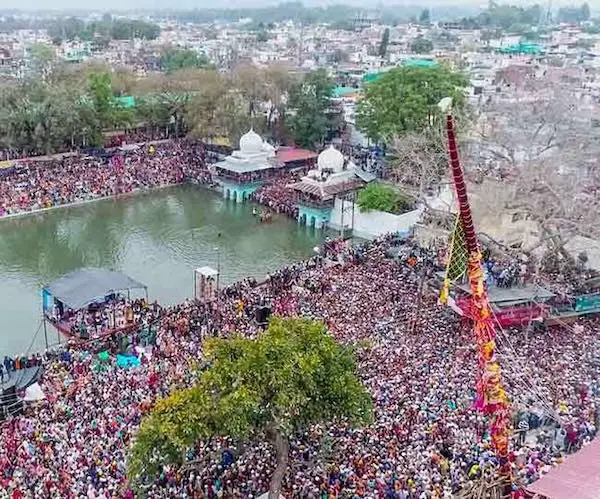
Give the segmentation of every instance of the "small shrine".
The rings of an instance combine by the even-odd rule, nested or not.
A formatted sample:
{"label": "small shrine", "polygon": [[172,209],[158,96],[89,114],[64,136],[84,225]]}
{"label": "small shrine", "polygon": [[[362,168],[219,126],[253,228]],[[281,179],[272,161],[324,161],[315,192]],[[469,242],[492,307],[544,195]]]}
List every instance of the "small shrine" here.
{"label": "small shrine", "polygon": [[275,161],[275,149],[251,129],[240,138],[239,149],[234,151],[222,161],[215,164],[216,177],[223,189],[223,197],[238,202],[242,202],[248,199],[253,192],[263,183],[265,179],[271,176],[278,167]]}
{"label": "small shrine", "polygon": [[344,196],[361,188],[369,182],[374,180],[375,176],[360,169],[351,162],[347,162],[341,152],[331,146],[321,152],[318,157],[316,169],[311,170],[300,181],[287,186],[295,191],[298,209],[298,222],[304,225],[320,228],[327,226],[331,219],[331,214],[335,205],[335,198]]}

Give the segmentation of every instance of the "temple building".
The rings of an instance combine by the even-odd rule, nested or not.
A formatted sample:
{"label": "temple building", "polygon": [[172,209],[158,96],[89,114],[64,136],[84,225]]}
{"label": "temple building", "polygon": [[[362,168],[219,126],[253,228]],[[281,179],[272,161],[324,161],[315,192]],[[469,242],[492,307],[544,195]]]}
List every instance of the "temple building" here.
{"label": "temple building", "polygon": [[295,191],[297,196],[298,218],[299,223],[317,228],[327,227],[331,219],[331,214],[335,205],[335,199],[356,191],[375,179],[374,175],[358,168],[351,162],[346,162],[343,154],[332,146],[320,152],[317,161],[317,168],[309,171],[301,180],[288,186]]}
{"label": "temple building", "polygon": [[239,149],[234,151],[222,161],[215,164],[216,176],[223,189],[223,195],[225,199],[231,199],[238,202],[243,202],[268,178],[273,175],[275,170],[279,168],[275,160],[275,149],[252,130],[240,137]]}

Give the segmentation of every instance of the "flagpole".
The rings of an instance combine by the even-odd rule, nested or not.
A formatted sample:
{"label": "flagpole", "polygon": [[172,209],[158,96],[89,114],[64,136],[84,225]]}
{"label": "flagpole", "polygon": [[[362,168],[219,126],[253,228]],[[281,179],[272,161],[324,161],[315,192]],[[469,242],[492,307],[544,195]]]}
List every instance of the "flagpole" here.
{"label": "flagpole", "polygon": [[468,252],[467,274],[471,292],[473,325],[476,338],[479,368],[477,384],[477,393],[476,408],[490,418],[489,429],[493,448],[499,463],[500,476],[509,488],[512,484],[511,466],[508,458],[511,428],[510,410],[508,397],[503,385],[501,369],[496,357],[495,328],[481,267],[481,255],[474,226],[463,172],[459,161],[453,116],[451,112],[451,100],[445,98],[439,105],[446,114],[446,127],[450,164],[457,200],[460,220],[465,238],[466,248]]}

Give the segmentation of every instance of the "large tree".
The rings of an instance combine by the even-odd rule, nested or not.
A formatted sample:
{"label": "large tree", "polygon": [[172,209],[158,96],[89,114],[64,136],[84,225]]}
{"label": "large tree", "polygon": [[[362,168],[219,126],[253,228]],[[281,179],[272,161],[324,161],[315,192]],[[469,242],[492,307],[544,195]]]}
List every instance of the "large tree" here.
{"label": "large tree", "polygon": [[196,137],[204,139],[214,137],[227,137],[233,144],[242,131],[248,127],[248,116],[244,111],[241,99],[239,95],[232,86],[230,81],[218,72],[211,70],[205,70],[198,74],[198,78],[195,82],[195,88],[191,99],[185,110],[185,120],[189,129]]}
{"label": "large tree", "polygon": [[291,127],[296,143],[304,147],[314,148],[321,146],[326,136],[328,125],[328,119],[326,113],[330,105],[331,97],[334,85],[332,80],[325,70],[320,69],[307,74],[302,81],[293,87],[290,93],[290,107],[293,111],[290,121]]}
{"label": "large tree", "polygon": [[390,31],[388,27],[386,27],[383,32],[381,41],[379,46],[378,53],[379,57],[385,58],[384,57],[386,56],[389,43]]}
{"label": "large tree", "polygon": [[162,68],[169,73],[179,70],[189,68],[207,68],[211,66],[209,59],[204,54],[200,54],[193,50],[168,47],[163,50],[160,61]]}
{"label": "large tree", "polygon": [[292,79],[289,72],[285,67],[275,65],[267,68],[264,72],[265,91],[267,98],[266,127],[275,142],[281,142],[284,134],[286,133],[285,119],[287,98],[292,85]]}
{"label": "large tree", "polygon": [[267,330],[255,340],[238,337],[230,339],[214,339],[207,342],[204,352],[208,368],[201,373],[195,387],[178,391],[157,403],[151,414],[143,420],[130,456],[129,465],[130,476],[133,481],[152,480],[163,465],[183,463],[185,453],[199,443],[216,436],[228,436],[243,441],[269,441],[276,450],[276,467],[271,479],[269,498],[280,498],[283,478],[288,466],[290,439],[312,425],[339,421],[358,423],[371,421],[372,399],[357,377],[354,357],[349,349],[340,345],[330,336],[322,323],[306,319],[291,318],[285,319],[273,318]]}
{"label": "large tree", "polygon": [[410,48],[412,53],[419,54],[426,54],[430,53],[433,49],[433,44],[431,40],[427,39],[422,36],[417,36],[411,43]]}
{"label": "large tree", "polygon": [[467,84],[466,79],[459,73],[454,72],[443,66],[429,68],[407,67],[393,69],[387,72],[376,81],[365,86],[364,98],[358,103],[356,117],[357,126],[371,139],[377,142],[389,142],[397,135],[408,132],[421,132],[435,124],[441,114],[437,105],[442,98],[449,96],[453,98],[455,108],[460,110],[465,104],[464,88]]}

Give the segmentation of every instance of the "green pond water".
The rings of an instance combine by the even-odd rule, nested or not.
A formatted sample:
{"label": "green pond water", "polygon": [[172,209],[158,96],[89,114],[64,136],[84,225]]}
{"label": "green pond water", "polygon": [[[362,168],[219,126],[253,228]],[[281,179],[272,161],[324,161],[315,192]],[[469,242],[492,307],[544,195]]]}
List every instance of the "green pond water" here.
{"label": "green pond water", "polygon": [[[186,185],[158,190],[126,198],[105,200],[0,221],[0,315],[2,322],[0,333],[0,354],[19,354],[44,349],[44,335],[41,326],[41,287],[68,272],[83,267],[103,267],[122,271],[147,285],[150,299],[156,299],[163,304],[173,304],[193,296],[193,269],[205,265],[216,268],[218,253],[221,266],[221,283],[227,283],[250,275],[259,279],[282,265],[309,257],[322,239],[322,233],[299,225],[284,216],[275,217],[271,224],[260,224],[252,214],[252,206],[224,201],[218,194],[196,186]],[[48,326],[49,342],[57,342],[56,332]]]}

